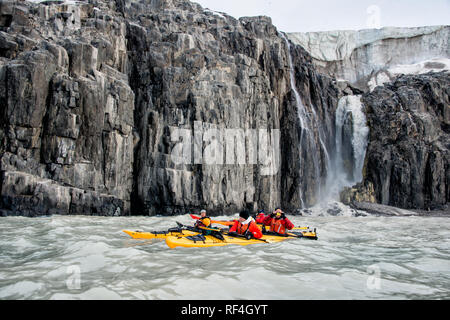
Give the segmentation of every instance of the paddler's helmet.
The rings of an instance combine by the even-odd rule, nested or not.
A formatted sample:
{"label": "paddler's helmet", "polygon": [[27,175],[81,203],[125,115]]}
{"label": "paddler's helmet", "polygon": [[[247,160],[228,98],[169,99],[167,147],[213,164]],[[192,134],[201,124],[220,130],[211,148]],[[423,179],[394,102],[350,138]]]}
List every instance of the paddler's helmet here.
{"label": "paddler's helmet", "polygon": [[241,211],[239,215],[240,217],[245,219],[246,221],[249,217],[250,216],[248,211],[246,210],[242,210],[244,211]]}
{"label": "paddler's helmet", "polygon": [[278,218],[280,218],[283,214],[284,212],[279,208],[278,208],[274,211],[274,215]]}

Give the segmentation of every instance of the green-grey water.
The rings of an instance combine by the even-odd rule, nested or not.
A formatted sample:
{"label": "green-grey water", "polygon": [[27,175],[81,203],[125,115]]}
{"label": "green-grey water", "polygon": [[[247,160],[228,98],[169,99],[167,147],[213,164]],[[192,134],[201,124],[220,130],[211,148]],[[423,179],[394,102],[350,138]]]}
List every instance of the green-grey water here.
{"label": "green-grey water", "polygon": [[119,217],[55,216],[38,218],[6,217],[0,219],[0,299],[241,299],[450,299],[450,219],[434,217],[292,217],[295,225],[317,227],[319,240],[291,240],[279,243],[209,248],[185,248],[169,249],[163,240],[133,240],[123,233],[122,229],[162,230],[176,226],[176,221],[192,225],[192,220],[188,215],[179,217]]}

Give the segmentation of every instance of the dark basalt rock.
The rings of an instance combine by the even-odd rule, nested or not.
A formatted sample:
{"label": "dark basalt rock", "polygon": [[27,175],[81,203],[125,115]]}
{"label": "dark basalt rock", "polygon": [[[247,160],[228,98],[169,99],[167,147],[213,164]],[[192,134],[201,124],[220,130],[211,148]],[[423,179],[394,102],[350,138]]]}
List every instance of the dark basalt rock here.
{"label": "dark basalt rock", "polygon": [[432,209],[438,208],[450,202],[450,129],[450,77],[448,72],[420,75],[406,75],[399,77],[396,81],[377,88],[372,92],[363,96],[369,125],[371,129],[369,145],[367,151],[364,183],[373,185],[375,198],[379,203],[403,208]]}
{"label": "dark basalt rock", "polygon": [[90,26],[106,19],[92,8],[96,5],[109,3],[86,2],[73,5],[64,3],[50,2],[41,5],[19,1],[1,1],[0,6],[0,17],[12,13],[11,22],[4,31],[0,31],[0,92],[1,110],[0,147],[1,191],[0,207],[9,213],[32,216],[46,214],[81,214],[114,215],[129,213],[132,182],[134,106],[134,94],[127,82],[126,67],[126,23],[118,18],[110,20],[107,30]]}

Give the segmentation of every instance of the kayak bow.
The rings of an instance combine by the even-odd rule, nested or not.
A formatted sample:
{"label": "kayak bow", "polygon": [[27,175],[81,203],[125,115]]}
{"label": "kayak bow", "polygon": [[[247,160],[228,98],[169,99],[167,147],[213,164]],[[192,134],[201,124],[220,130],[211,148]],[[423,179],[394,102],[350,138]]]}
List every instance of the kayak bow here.
{"label": "kayak bow", "polygon": [[153,232],[131,231],[127,230],[123,230],[123,232],[127,234],[134,239],[146,239],[144,240],[153,239],[160,239],[164,240],[168,236],[186,236],[198,234],[197,232],[189,231],[190,230],[171,231],[163,231],[159,232],[155,231]]}

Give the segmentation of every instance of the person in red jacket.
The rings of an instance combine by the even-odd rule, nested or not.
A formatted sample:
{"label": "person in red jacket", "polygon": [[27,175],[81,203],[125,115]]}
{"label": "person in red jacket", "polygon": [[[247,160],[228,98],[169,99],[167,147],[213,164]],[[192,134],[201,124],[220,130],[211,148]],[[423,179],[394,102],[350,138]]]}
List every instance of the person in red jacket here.
{"label": "person in red jacket", "polygon": [[259,210],[257,215],[256,216],[255,220],[257,224],[263,224],[263,222],[266,217],[264,211],[265,210]]}
{"label": "person in red jacket", "polygon": [[270,226],[270,232],[274,232],[279,234],[284,235],[288,232],[286,231],[294,228],[294,226],[291,221],[287,218],[282,210],[278,208],[272,214],[268,216],[264,219],[263,224],[266,226]]}
{"label": "person in red jacket", "polygon": [[240,218],[234,224],[229,231],[228,235],[233,236],[240,235],[244,236],[249,240],[252,238],[260,239],[262,237],[262,233],[260,229],[257,225],[253,218],[250,216],[249,212],[245,210],[240,213]]}

